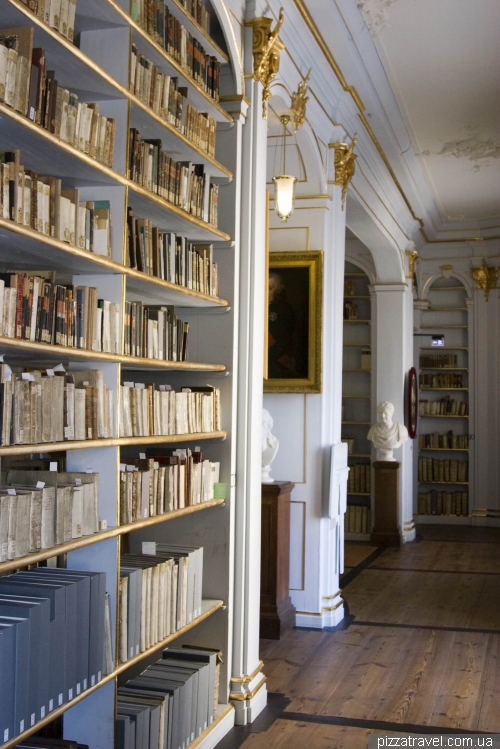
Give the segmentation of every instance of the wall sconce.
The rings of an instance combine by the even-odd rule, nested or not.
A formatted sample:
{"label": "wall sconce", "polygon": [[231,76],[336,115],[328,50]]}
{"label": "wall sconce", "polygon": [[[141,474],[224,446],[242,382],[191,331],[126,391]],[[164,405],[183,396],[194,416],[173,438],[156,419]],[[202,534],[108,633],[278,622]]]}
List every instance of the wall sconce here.
{"label": "wall sconce", "polygon": [[281,165],[280,174],[272,178],[275,185],[274,207],[277,214],[280,218],[282,222],[286,222],[293,211],[294,205],[294,185],[298,178],[286,174],[286,140],[288,133],[287,126],[291,119],[289,115],[283,115],[279,118],[283,126],[282,141],[281,147],[278,142],[275,154],[275,163],[276,161],[276,155],[280,150],[281,156]]}

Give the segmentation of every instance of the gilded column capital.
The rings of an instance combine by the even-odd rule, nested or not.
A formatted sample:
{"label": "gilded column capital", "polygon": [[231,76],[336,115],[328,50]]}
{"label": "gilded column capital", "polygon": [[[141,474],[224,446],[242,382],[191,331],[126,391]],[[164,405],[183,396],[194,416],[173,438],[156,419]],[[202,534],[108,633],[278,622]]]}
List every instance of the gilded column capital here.
{"label": "gilded column capital", "polygon": [[418,252],[415,250],[405,250],[405,254],[408,259],[408,274],[407,278],[414,280],[417,260],[418,260]]}
{"label": "gilded column capital", "polygon": [[252,46],[254,66],[254,78],[263,85],[262,106],[263,119],[267,119],[267,102],[271,96],[270,85],[279,71],[280,53],[285,46],[279,38],[279,33],[284,21],[284,11],[281,7],[278,22],[272,31],[272,18],[262,17],[255,18],[245,23],[253,28],[253,42]]}
{"label": "gilded column capital", "polygon": [[357,155],[353,153],[357,140],[356,133],[350,144],[338,142],[329,145],[329,148],[334,150],[334,159],[335,179],[332,183],[342,187],[342,208],[344,208],[346,195],[348,190],[348,186],[355,172],[355,162]]}
{"label": "gilded column capital", "polygon": [[486,302],[488,301],[489,295],[489,290],[498,288],[497,287],[499,272],[499,267],[488,267],[486,258],[483,258],[483,264],[481,268],[474,268],[472,271],[472,276],[476,283],[476,289],[484,289]]}

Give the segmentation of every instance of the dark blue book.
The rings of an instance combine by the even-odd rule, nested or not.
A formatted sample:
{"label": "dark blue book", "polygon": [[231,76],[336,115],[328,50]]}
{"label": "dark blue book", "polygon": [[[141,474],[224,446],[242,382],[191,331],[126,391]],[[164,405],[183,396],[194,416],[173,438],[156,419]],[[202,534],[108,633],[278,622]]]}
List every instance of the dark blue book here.
{"label": "dark blue book", "polygon": [[14,729],[16,735],[21,733],[29,727],[29,711],[28,702],[29,656],[30,628],[29,619],[25,618],[0,616],[0,627],[13,626],[15,633],[15,684]]}

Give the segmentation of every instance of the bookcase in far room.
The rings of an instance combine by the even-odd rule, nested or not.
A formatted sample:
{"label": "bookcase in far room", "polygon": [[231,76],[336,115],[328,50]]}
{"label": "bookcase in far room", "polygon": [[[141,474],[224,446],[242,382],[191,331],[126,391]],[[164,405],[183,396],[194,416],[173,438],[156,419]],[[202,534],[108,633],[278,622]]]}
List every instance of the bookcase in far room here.
{"label": "bookcase in far room", "polygon": [[[471,524],[470,516],[473,461],[469,458],[473,443],[470,439],[472,373],[470,369],[469,343],[467,293],[462,283],[455,277],[435,279],[429,289],[426,300],[429,304],[422,309],[419,336],[419,396],[418,456],[415,468],[418,489],[415,504],[416,521],[424,523]],[[431,334],[444,334],[444,347],[431,347]]]}
{"label": "bookcase in far room", "polygon": [[369,540],[371,532],[371,496],[372,492],[371,469],[371,443],[366,439],[371,420],[371,301],[368,276],[353,263],[346,261],[344,280],[344,329],[342,411],[342,441],[347,443],[349,474],[347,492],[347,510],[345,516],[345,540]]}

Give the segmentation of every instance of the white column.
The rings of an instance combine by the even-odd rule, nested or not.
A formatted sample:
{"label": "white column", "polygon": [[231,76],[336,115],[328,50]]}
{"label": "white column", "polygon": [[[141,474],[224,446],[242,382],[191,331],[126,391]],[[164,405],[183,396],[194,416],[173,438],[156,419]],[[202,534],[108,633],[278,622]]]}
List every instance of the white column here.
{"label": "white column", "polygon": [[[376,381],[376,405],[382,401],[391,401],[394,405],[394,421],[405,423],[406,395],[406,384],[409,370],[413,363],[413,303],[411,281],[407,283],[377,284],[373,285],[372,306],[373,334],[374,344],[372,350],[372,369],[375,373]],[[395,451],[395,457],[400,463],[399,488],[399,526],[403,541],[412,541],[415,537],[415,528],[413,520],[413,440],[409,440]]]}
{"label": "white column", "polygon": [[341,442],[342,400],[343,312],[343,298],[345,251],[346,211],[342,203],[342,188],[336,185],[329,185],[329,192],[332,199],[327,219],[324,270],[323,369],[323,405],[322,442],[324,446],[323,491],[324,516],[321,522],[321,575],[320,579],[322,626],[335,626],[344,618],[344,608],[339,587],[339,575],[343,572],[344,560],[344,518],[347,500],[347,445]]}
{"label": "white column", "polygon": [[[230,698],[236,710],[236,723],[240,726],[252,721],[266,705],[267,695],[259,652],[260,574],[261,506],[261,438],[263,382],[264,289],[267,282],[265,275],[266,179],[267,121],[262,118],[262,85],[249,77],[245,93],[251,103],[242,134],[241,202],[241,243],[239,288],[238,417],[236,427],[237,438],[235,532],[236,561],[234,587],[234,633]],[[251,29],[247,29],[248,37],[245,45],[252,49]]]}

